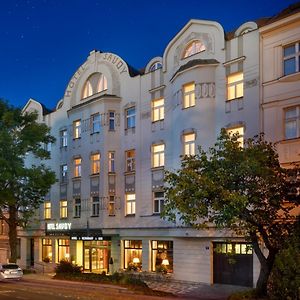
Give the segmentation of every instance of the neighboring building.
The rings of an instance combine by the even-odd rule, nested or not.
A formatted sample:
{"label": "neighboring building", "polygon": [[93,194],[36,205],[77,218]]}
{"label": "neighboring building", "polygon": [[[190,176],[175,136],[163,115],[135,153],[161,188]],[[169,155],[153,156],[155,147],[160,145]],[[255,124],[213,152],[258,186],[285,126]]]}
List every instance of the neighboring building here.
{"label": "neighboring building", "polygon": [[[197,20],[191,20],[168,44],[162,57],[155,57],[147,65],[143,73],[134,70],[121,58],[115,54],[92,51],[87,59],[74,74],[67,86],[64,97],[59,101],[55,110],[50,113],[37,101],[30,99],[24,108],[25,111],[38,110],[39,120],[51,127],[51,134],[57,138],[56,144],[48,145],[52,159],[47,163],[56,172],[59,182],[53,186],[36,216],[39,221],[25,232],[21,232],[21,264],[38,266],[44,261],[50,261],[49,267],[63,259],[71,260],[91,272],[113,271],[129,268],[131,263],[145,271],[154,271],[162,264],[166,265],[175,279],[209,283],[226,283],[253,286],[258,278],[259,261],[243,237],[239,237],[229,231],[212,228],[205,230],[196,230],[183,226],[179,221],[175,224],[160,219],[160,212],[164,204],[163,181],[164,170],[173,170],[180,167],[180,155],[194,155],[198,144],[205,149],[213,145],[222,126],[233,132],[239,131],[241,145],[244,137],[252,137],[260,132],[261,119],[260,114],[259,33],[257,23],[247,22],[225,38],[223,28],[217,22]],[[226,253],[230,252],[235,246],[236,256],[235,272],[229,271],[232,266],[227,263]],[[114,264],[108,265],[112,256]]]}

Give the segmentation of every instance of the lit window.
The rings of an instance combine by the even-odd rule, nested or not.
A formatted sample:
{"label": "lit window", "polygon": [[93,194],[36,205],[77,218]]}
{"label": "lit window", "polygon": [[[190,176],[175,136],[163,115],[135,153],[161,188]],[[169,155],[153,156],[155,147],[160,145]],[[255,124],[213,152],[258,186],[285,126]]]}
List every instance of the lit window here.
{"label": "lit window", "polygon": [[153,197],[153,212],[156,213],[161,213],[164,205],[164,192],[160,191],[158,192],[154,192],[153,195],[154,199]]}
{"label": "lit window", "polygon": [[101,73],[98,80],[97,91],[97,92],[101,92],[102,91],[107,90],[107,81],[106,77],[102,74]]}
{"label": "lit window", "polygon": [[75,207],[74,212],[74,217],[78,218],[81,217],[81,199],[79,198],[75,198],[74,203],[75,204],[74,207],[75,205],[74,209]]}
{"label": "lit window", "polygon": [[183,108],[188,108],[194,106],[195,106],[195,85],[194,83],[190,83],[183,86]]}
{"label": "lit window", "polygon": [[62,165],[61,166],[61,183],[66,183],[67,181],[67,176],[68,168],[66,164]]}
{"label": "lit window", "polygon": [[135,150],[129,150],[125,152],[126,160],[126,172],[130,172],[135,171]]}
{"label": "lit window", "polygon": [[74,177],[80,177],[81,175],[81,158],[75,158],[74,161]]}
{"label": "lit window", "polygon": [[99,197],[97,196],[93,197],[92,198],[92,216],[99,216],[100,204]]}
{"label": "lit window", "polygon": [[285,139],[299,138],[300,136],[300,106],[295,107],[291,108],[285,110]]}
{"label": "lit window", "polygon": [[95,73],[91,75],[85,83],[84,85],[82,94],[82,98],[85,98],[97,93],[107,90],[108,86],[107,81],[107,79],[103,74],[99,73]]}
{"label": "lit window", "polygon": [[126,110],[126,129],[133,128],[135,128],[135,107],[132,107]]}
{"label": "lit window", "polygon": [[300,44],[298,41],[297,43],[287,46],[283,48],[283,65],[284,75],[287,75],[298,72],[300,71]]}
{"label": "lit window", "polygon": [[95,114],[91,116],[91,121],[92,133],[98,133],[100,132],[101,124],[101,118],[99,113]]}
{"label": "lit window", "polygon": [[51,202],[48,201],[44,203],[44,219],[51,219]]}
{"label": "lit window", "polygon": [[137,270],[140,270],[142,265],[142,241],[140,240],[125,240],[124,243],[124,268],[133,267]]}
{"label": "lit window", "polygon": [[183,137],[183,141],[184,145],[183,154],[184,155],[190,156],[195,155],[195,133],[191,133],[187,134],[184,134]]}
{"label": "lit window", "polygon": [[198,53],[202,52],[206,50],[205,45],[203,44],[198,40],[191,42],[186,48],[183,55],[183,58],[185,58]]}
{"label": "lit window", "polygon": [[90,96],[94,93],[93,92],[92,86],[89,80],[85,83],[83,90],[83,94],[82,98],[85,98]]}
{"label": "lit window", "polygon": [[109,203],[108,210],[109,216],[115,216],[115,196],[109,196]]}
{"label": "lit window", "polygon": [[227,77],[227,100],[230,100],[243,97],[243,73],[234,73],[236,74],[232,74]]}
{"label": "lit window", "polygon": [[77,120],[73,122],[73,138],[76,139],[80,138],[81,136],[81,120]]}
{"label": "lit window", "polygon": [[70,240],[68,239],[58,239],[58,255],[57,262],[61,262],[59,261],[64,260],[69,261],[70,259]]}
{"label": "lit window", "polygon": [[164,118],[164,98],[160,98],[162,99],[158,99],[152,100],[152,122],[157,122],[155,121],[163,120]]}
{"label": "lit window", "polygon": [[67,202],[66,200],[61,200],[60,203],[60,217],[61,219],[66,218],[68,217]]}
{"label": "lit window", "polygon": [[110,131],[114,131],[115,129],[115,112],[111,111],[109,113],[109,129]]}
{"label": "lit window", "polygon": [[46,262],[52,262],[52,240],[50,239],[42,239],[42,260]]}
{"label": "lit window", "polygon": [[238,136],[237,141],[238,142],[239,142],[240,147],[243,147],[244,143],[244,127],[240,126],[242,127],[238,127],[227,129],[227,133],[231,136],[236,135]]}
{"label": "lit window", "polygon": [[109,153],[108,151],[108,172],[115,172],[115,152],[110,151]]}
{"label": "lit window", "polygon": [[99,174],[100,172],[100,154],[98,153],[94,154],[92,154],[91,157],[91,174]]}
{"label": "lit window", "polygon": [[164,166],[165,160],[164,162],[164,157],[165,145],[163,144],[152,145],[152,166],[153,168],[157,167],[161,167]]}
{"label": "lit window", "polygon": [[62,130],[60,133],[60,146],[63,147],[67,147],[67,130]]}
{"label": "lit window", "polygon": [[151,270],[154,272],[162,269],[162,268],[168,272],[169,273],[173,272],[173,241],[152,241],[151,246],[152,250],[152,254],[151,259],[152,257]]}
{"label": "lit window", "polygon": [[127,194],[125,195],[126,203],[126,215],[131,215],[135,214],[136,210],[136,201],[135,194]]}
{"label": "lit window", "polygon": [[162,68],[162,64],[160,62],[156,62],[152,64],[149,70],[151,72],[156,71],[154,70],[161,69]]}

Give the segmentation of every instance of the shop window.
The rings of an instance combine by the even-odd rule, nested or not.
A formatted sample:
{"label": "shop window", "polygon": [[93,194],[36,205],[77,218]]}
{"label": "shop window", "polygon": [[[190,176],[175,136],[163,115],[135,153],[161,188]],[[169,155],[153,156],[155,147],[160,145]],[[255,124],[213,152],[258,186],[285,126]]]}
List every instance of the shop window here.
{"label": "shop window", "polygon": [[152,100],[152,122],[154,122],[159,121],[164,119],[164,98],[160,98],[162,99],[156,99]]}
{"label": "shop window", "polygon": [[165,273],[169,273],[173,272],[173,241],[152,241],[151,243],[152,247],[151,264],[151,270],[153,271]]}
{"label": "shop window", "polygon": [[126,129],[135,128],[136,114],[135,107],[131,107],[131,108],[126,109],[125,113],[126,119]]}
{"label": "shop window", "polygon": [[291,45],[289,45],[283,48],[283,66],[284,76],[295,73],[300,71],[300,43],[298,42]]}
{"label": "shop window", "polygon": [[51,219],[51,203],[52,202],[48,201],[44,203],[44,219]]}
{"label": "shop window", "polygon": [[100,205],[99,196],[96,196],[92,197],[92,216],[99,216]]}
{"label": "shop window", "polygon": [[162,68],[162,64],[160,62],[156,62],[154,63],[150,66],[149,71],[152,72],[154,71]]}
{"label": "shop window", "polygon": [[153,192],[153,212],[156,214],[161,213],[163,209],[164,203],[164,193],[163,191]]}
{"label": "shop window", "polygon": [[65,165],[61,165],[61,183],[67,183],[67,175],[68,169],[67,164],[63,164]]}
{"label": "shop window", "polygon": [[92,154],[91,157],[91,174],[99,174],[100,172],[100,154],[98,153],[94,154]]}
{"label": "shop window", "polygon": [[126,215],[134,215],[136,212],[136,195],[134,194],[127,194],[125,195],[126,205]]}
{"label": "shop window", "polygon": [[183,135],[183,155],[187,156],[191,156],[195,155],[195,133],[188,133]]}
{"label": "shop window", "polygon": [[125,240],[124,243],[124,268],[127,269],[134,270],[136,271],[141,270],[142,266],[142,241],[140,240]]}
{"label": "shop window", "polygon": [[73,122],[73,139],[79,139],[81,136],[81,120],[77,120]]}
{"label": "shop window", "polygon": [[190,84],[185,84],[183,87],[183,108],[187,108],[195,106],[195,83],[188,83]]}
{"label": "shop window", "polygon": [[76,218],[80,218],[81,216],[81,199],[79,198],[75,198],[74,203],[75,208],[74,211],[74,217]]}
{"label": "shop window", "polygon": [[231,100],[243,97],[244,93],[243,80],[243,73],[241,72],[239,73],[232,74],[227,77],[227,100]]}
{"label": "shop window", "polygon": [[81,160],[82,162],[81,158],[75,158],[74,161],[74,177],[81,177]]}
{"label": "shop window", "polygon": [[52,240],[47,238],[48,239],[42,239],[42,261],[47,262],[52,262]]}
{"label": "shop window", "polygon": [[289,139],[298,138],[300,137],[300,106],[296,106],[285,110],[285,117],[284,124],[285,128],[284,129],[285,135],[285,139]]}
{"label": "shop window", "polygon": [[195,40],[188,44],[184,51],[183,56],[183,58],[186,58],[195,54],[205,51],[206,49],[205,45],[200,41],[199,40]]}
{"label": "shop window", "polygon": [[231,136],[233,135],[237,135],[238,136],[237,138],[237,142],[239,142],[239,146],[242,147],[244,146],[244,128],[245,127],[242,126],[238,127],[227,129],[227,133]]}
{"label": "shop window", "polygon": [[58,255],[57,262],[60,262],[62,260],[70,261],[70,243],[69,239],[58,239]]}
{"label": "shop window", "polygon": [[68,142],[67,135],[67,130],[61,130],[60,133],[60,147],[67,147],[67,140]]}
{"label": "shop window", "polygon": [[61,200],[60,203],[60,218],[63,219],[68,217],[67,202],[66,200]]}
{"label": "shop window", "polygon": [[135,171],[135,150],[133,149],[131,150],[125,151],[126,167],[126,172],[131,172]]}
{"label": "shop window", "polygon": [[115,196],[109,196],[109,203],[108,210],[109,216],[115,216]]}
{"label": "shop window", "polygon": [[109,114],[109,129],[110,131],[114,131],[115,129],[115,113],[114,111],[110,111]]}
{"label": "shop window", "polygon": [[219,242],[221,243],[215,243],[215,246],[214,251],[217,253],[230,254],[234,254],[249,255],[253,254],[253,248],[251,244],[241,243],[223,243]]}
{"label": "shop window", "polygon": [[108,153],[108,172],[115,172],[115,152],[111,151],[109,152]]}
{"label": "shop window", "polygon": [[101,117],[99,113],[95,114],[94,113],[91,117],[91,125],[93,135],[95,133],[99,133],[101,128]]}
{"label": "shop window", "polygon": [[159,167],[163,167],[165,163],[165,145],[163,144],[155,144],[157,145],[152,145],[152,167],[154,168]]}

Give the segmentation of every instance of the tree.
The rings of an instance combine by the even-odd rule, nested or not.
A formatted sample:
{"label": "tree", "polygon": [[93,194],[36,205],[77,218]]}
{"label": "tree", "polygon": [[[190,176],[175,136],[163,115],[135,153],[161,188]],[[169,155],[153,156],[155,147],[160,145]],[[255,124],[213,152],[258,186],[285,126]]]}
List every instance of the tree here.
{"label": "tree", "polygon": [[16,262],[17,256],[17,226],[24,227],[33,215],[35,210],[39,207],[44,197],[48,192],[51,186],[55,181],[55,173],[43,164],[31,165],[25,163],[27,156],[32,155],[39,162],[50,157],[50,153],[43,146],[56,140],[49,134],[50,130],[46,125],[37,123],[37,113],[24,113],[19,109],[9,105],[6,101],[0,100],[0,217],[8,224],[9,232],[10,258],[10,262]]}
{"label": "tree", "polygon": [[[237,135],[229,136],[223,128],[214,148],[209,149],[207,153],[200,147],[198,155],[182,158],[181,169],[175,172],[166,172],[166,198],[163,217],[175,222],[178,220],[186,225],[201,228],[208,226],[215,226],[219,228],[230,228],[236,233],[244,236],[252,242],[253,248],[261,264],[260,274],[257,283],[257,295],[263,295],[267,294],[267,282],[274,263],[275,258],[282,245],[283,239],[291,234],[294,218],[291,214],[298,196],[293,192],[293,202],[286,202],[287,198],[291,198],[291,185],[299,187],[299,169],[297,166],[289,170],[281,168],[274,144],[264,141],[263,135],[245,141],[245,147],[240,147]],[[268,250],[268,254],[264,253],[260,246],[262,242]]]}

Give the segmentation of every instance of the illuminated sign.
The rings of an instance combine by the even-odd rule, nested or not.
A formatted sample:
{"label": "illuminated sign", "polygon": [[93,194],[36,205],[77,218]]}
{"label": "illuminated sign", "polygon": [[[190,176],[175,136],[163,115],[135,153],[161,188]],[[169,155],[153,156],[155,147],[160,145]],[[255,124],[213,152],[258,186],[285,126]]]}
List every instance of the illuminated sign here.
{"label": "illuminated sign", "polygon": [[73,240],[91,241],[95,240],[96,241],[102,241],[103,239],[103,237],[86,236],[71,236],[70,239]]}
{"label": "illuminated sign", "polygon": [[66,230],[66,231],[71,229],[71,227],[72,223],[47,223],[46,226],[46,230],[49,231],[61,231]]}

